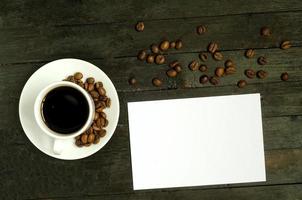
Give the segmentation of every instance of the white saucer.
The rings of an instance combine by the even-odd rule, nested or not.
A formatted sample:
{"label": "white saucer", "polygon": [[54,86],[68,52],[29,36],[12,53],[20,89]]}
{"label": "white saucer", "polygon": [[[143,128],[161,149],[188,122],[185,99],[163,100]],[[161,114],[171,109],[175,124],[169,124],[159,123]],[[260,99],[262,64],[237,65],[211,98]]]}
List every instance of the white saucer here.
{"label": "white saucer", "polygon": [[[119,115],[119,99],[115,88],[113,84],[106,74],[100,69],[91,63],[77,59],[60,59],[46,64],[39,69],[29,78],[22,91],[19,104],[19,115],[21,123],[25,133],[31,142],[40,150],[46,154],[55,158],[66,160],[71,160],[85,158],[95,153],[103,147],[111,138],[117,126]],[[84,76],[83,81],[88,77],[94,77],[98,81],[102,81],[107,92],[107,96],[111,98],[111,107],[104,110],[107,116],[109,123],[106,128],[107,132],[106,136],[102,138],[98,144],[79,148],[74,143],[74,139],[69,139],[68,144],[62,154],[58,155],[53,153],[53,139],[41,130],[34,117],[34,105],[35,99],[40,91],[45,87],[51,83],[65,79],[69,75],[73,74],[76,72],[82,72]]]}

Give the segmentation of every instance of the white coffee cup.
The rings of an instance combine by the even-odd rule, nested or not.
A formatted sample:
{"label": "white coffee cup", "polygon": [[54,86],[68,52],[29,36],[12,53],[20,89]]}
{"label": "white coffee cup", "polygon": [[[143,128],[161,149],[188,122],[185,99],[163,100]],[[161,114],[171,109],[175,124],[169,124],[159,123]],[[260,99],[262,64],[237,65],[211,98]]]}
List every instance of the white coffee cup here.
{"label": "white coffee cup", "polygon": [[[73,138],[79,135],[87,130],[91,125],[93,121],[95,110],[95,108],[93,100],[91,96],[81,87],[74,83],[65,81],[59,81],[61,82],[56,82],[49,85],[42,90],[40,92],[36,98],[34,106],[34,114],[36,121],[41,129],[44,133],[48,135],[54,139],[53,149],[54,153],[59,154],[61,154],[66,146],[67,142],[67,139]],[[42,114],[42,107],[43,101],[45,97],[48,93],[54,89],[63,86],[71,87],[75,89],[76,89],[81,92],[86,99],[88,104],[89,112],[88,117],[86,122],[78,131],[68,134],[64,134],[58,133],[50,129],[46,124],[43,119]]]}

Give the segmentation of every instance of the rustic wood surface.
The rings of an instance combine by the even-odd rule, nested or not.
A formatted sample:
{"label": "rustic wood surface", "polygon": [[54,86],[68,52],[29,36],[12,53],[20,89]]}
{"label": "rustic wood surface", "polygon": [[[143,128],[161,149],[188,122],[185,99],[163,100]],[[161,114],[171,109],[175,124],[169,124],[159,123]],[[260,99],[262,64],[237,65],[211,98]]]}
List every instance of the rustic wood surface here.
{"label": "rustic wood surface", "polygon": [[[302,29],[302,2],[298,0],[251,1],[235,0],[200,1],[196,0],[186,1],[141,1],[135,0],[121,1],[75,0],[45,1],[23,0],[2,0],[0,4],[0,156],[0,199],[121,199],[142,200],[161,199],[165,200],[180,199],[234,199],[295,200],[302,199]],[[250,93],[261,92],[265,154],[266,159],[267,181],[263,183],[254,183],[138,191],[133,191],[132,186],[128,123],[126,102],[133,101],[195,97]],[[48,61],[67,57],[79,58],[92,62],[109,75],[118,90],[121,106],[121,112],[118,127],[111,141],[97,153],[85,159],[73,161],[65,161],[54,159],[42,153],[32,145],[25,135],[20,124],[18,114],[18,103],[22,88],[32,73]],[[186,65],[194,59],[198,59],[198,53],[205,50],[209,41],[217,41],[225,58],[232,58],[237,66],[237,74],[223,78],[218,86],[202,85],[198,82],[201,72],[191,72]],[[183,71],[175,78],[166,78],[165,71],[169,68],[165,65],[147,64],[136,59],[136,55],[139,50],[147,48],[153,43],[157,43],[163,39],[174,40],[179,38],[183,39],[184,47],[178,51],[174,50],[167,52],[168,61],[179,60],[183,65]],[[270,74],[266,80],[254,79],[248,81],[248,86],[243,89],[236,88],[236,82],[244,77],[243,72],[248,67],[267,70]],[[256,57],[262,55],[267,56],[269,62],[265,67],[258,66],[255,59],[246,59],[243,55],[246,48],[256,48]],[[264,24],[272,28],[273,34],[270,38],[260,38],[259,31]],[[201,37],[195,33],[196,25],[205,24],[209,31]],[[151,79],[156,76],[161,78],[165,81],[161,88],[152,87]],[[209,67],[209,75],[218,66],[224,64],[210,59],[206,63]],[[135,23],[141,20],[145,22],[145,32],[139,33],[134,30]],[[287,50],[278,49],[282,40],[290,40],[294,46]],[[291,75],[288,82],[280,81],[280,74],[286,71]],[[129,86],[128,79],[134,75],[139,83],[135,86]]]}

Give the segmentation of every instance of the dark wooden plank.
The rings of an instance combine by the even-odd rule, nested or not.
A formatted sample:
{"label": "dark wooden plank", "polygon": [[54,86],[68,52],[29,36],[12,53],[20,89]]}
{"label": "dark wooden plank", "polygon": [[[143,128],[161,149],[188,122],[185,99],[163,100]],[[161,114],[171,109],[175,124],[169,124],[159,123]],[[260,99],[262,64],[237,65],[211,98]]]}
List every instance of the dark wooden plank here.
{"label": "dark wooden plank", "polygon": [[[294,185],[282,185],[259,187],[253,187],[231,188],[199,190],[181,190],[172,192],[168,191],[164,191],[134,192],[128,194],[104,195],[98,195],[94,196],[86,195],[75,197],[61,198],[64,199],[80,200],[85,199],[94,200],[98,199],[107,200],[115,199],[122,200],[154,200],[152,199],[161,200],[189,199],[192,200],[223,200],[227,199],[246,200],[264,199],[267,200],[291,200],[295,199],[297,200],[301,199],[302,193],[302,184],[298,184]],[[57,199],[56,197],[51,199]]]}
{"label": "dark wooden plank", "polygon": [[[1,198],[6,199],[16,198],[20,199],[27,198],[40,198],[63,197],[85,195],[117,194],[128,193],[132,191],[131,167],[130,162],[130,155],[128,151],[124,151],[123,148],[128,148],[128,143],[122,143],[120,135],[116,134],[108,146],[96,154],[83,160],[71,161],[70,162],[51,159],[47,156],[42,154],[31,145],[14,145],[4,150],[1,145],[1,158],[6,161],[1,164],[1,180],[0,184]],[[300,159],[302,155],[302,148],[298,149],[290,149],[266,151],[267,178],[267,182],[263,183],[254,183],[231,185],[224,185],[204,187],[184,188],[187,189],[197,189],[250,186],[301,183],[302,181],[302,160]],[[182,189],[168,189],[166,190],[172,192]]]}
{"label": "dark wooden plank", "polygon": [[198,1],[198,0],[182,2],[176,2],[172,0],[164,1],[140,1],[136,0],[122,1],[106,1],[90,0],[86,1],[76,0],[72,1],[64,0],[59,1],[9,0],[2,0],[0,6],[1,28],[11,27],[34,26],[73,24],[110,23],[113,22],[128,21],[133,23],[139,20],[152,20],[176,18],[191,18],[203,16],[228,15],[247,13],[270,12],[276,12],[292,10],[301,10],[302,6],[299,0],[288,1],[276,0],[269,3],[261,3],[255,0],[251,1],[237,0],[231,3],[223,0],[215,1]]}
{"label": "dark wooden plank", "polygon": [[[184,52],[198,52],[205,49],[210,41],[217,41],[220,45],[220,49],[227,50],[251,48],[269,48],[279,46],[280,41],[286,39],[291,40],[294,46],[302,46],[301,36],[302,30],[302,11],[300,12],[276,13],[253,14],[211,17],[207,18],[179,19],[175,19],[146,22],[146,31],[142,33],[136,32],[133,28],[133,24],[127,22],[110,24],[100,24],[80,26],[62,26],[58,27],[42,26],[23,28],[13,28],[3,29],[0,33],[0,63],[13,63],[20,62],[52,60],[64,57],[77,57],[85,59],[98,58],[122,57],[127,56],[136,56],[138,50],[146,48],[153,43],[157,43],[164,38],[171,40],[182,38],[185,46],[177,53]],[[273,37],[268,39],[264,39],[259,36],[259,29],[264,25],[271,26],[273,31]],[[203,22],[208,28],[209,31],[203,36],[198,36],[195,32],[195,27]],[[176,49],[169,53],[176,53]]]}

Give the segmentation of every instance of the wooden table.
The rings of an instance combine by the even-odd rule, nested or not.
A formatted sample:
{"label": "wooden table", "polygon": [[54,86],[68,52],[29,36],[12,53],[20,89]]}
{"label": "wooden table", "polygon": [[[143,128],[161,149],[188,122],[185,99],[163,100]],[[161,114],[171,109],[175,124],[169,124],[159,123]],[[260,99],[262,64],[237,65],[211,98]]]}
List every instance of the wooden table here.
{"label": "wooden table", "polygon": [[[171,0],[161,1],[144,1],[130,0],[126,1],[68,0],[59,1],[3,0],[0,4],[0,140],[0,199],[160,199],[164,200],[175,199],[266,199],[302,199],[302,48],[302,4],[301,0],[249,1],[240,0],[230,1],[175,1]],[[194,97],[249,93],[260,92],[262,97],[263,125],[267,175],[267,181],[263,183],[256,183],[156,190],[133,192],[132,185],[128,124],[126,102],[134,101]],[[67,57],[80,58],[99,66],[113,81],[118,91],[121,105],[121,111],[118,127],[111,141],[97,153],[85,159],[73,161],[63,161],[52,158],[39,151],[26,137],[19,122],[18,111],[18,102],[22,88],[31,74],[48,61]],[[198,59],[198,53],[205,50],[209,41],[217,41],[225,58],[231,58],[236,62],[237,74],[223,78],[218,86],[202,85],[198,82],[201,72],[191,72],[186,65],[194,59]],[[177,59],[184,64],[183,72],[176,78],[166,78],[167,65],[147,64],[136,59],[137,52],[153,43],[159,43],[162,39],[175,40],[181,38],[185,46],[180,50],[171,50],[168,54],[168,62]],[[249,67],[268,70],[269,76],[264,80],[256,79],[248,80],[248,86],[241,89],[235,85],[238,80],[244,78],[243,71]],[[263,67],[257,65],[256,58],[246,59],[243,55],[246,48],[256,48],[256,57],[263,55],[269,59],[269,63]],[[260,38],[259,31],[264,24],[272,28],[273,34],[270,38]],[[156,76],[163,78],[164,84],[160,89],[151,85],[151,79]],[[286,39],[290,40],[294,46],[287,50],[278,49],[280,42]],[[205,24],[209,32],[200,36],[196,34],[195,27],[201,24]],[[134,24],[140,20],[145,22],[145,31],[141,33],[134,31]],[[207,61],[211,74],[215,67],[224,63],[211,60]],[[288,82],[280,81],[280,74],[285,71],[291,75]],[[134,75],[139,83],[135,86],[129,86],[128,79]]]}

